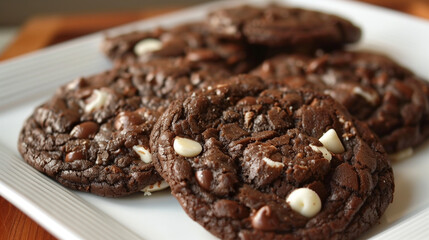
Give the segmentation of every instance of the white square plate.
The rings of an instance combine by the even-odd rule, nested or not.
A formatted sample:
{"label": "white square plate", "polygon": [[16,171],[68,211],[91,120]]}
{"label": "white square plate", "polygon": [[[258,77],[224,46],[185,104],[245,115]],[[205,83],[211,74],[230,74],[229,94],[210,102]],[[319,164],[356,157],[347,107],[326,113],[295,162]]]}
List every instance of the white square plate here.
{"label": "white square plate", "polygon": [[[58,86],[78,77],[96,73],[109,68],[111,64],[98,49],[103,37],[103,33],[97,33],[35,52],[0,64],[0,194],[38,222],[56,236],[65,239],[216,239],[188,217],[167,190],[147,197],[140,194],[118,199],[104,198],[85,193],[67,190],[27,165],[19,155],[16,149],[17,138],[23,122],[31,113],[36,106],[49,98]],[[387,54],[425,79],[429,79],[429,22],[403,14],[356,2],[333,0],[316,1],[311,0],[280,1],[295,6],[319,10],[340,15],[350,19],[362,28],[364,34],[362,40],[356,48],[379,51]],[[378,224],[364,236],[385,239],[424,238],[429,235],[429,189],[429,145],[427,142],[415,150],[414,155],[409,159],[393,164],[396,188],[394,200]],[[111,30],[110,35],[137,29],[146,29],[161,25],[167,26],[204,18],[207,11],[216,8],[245,3],[264,3],[261,1],[217,1],[153,19],[141,21]]]}

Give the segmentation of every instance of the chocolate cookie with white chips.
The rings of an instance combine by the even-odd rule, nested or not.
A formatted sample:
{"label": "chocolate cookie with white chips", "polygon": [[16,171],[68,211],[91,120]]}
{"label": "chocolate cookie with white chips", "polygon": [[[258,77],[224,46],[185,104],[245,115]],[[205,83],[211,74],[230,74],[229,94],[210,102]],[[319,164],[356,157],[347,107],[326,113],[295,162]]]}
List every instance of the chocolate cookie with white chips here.
{"label": "chocolate cookie with white chips", "polygon": [[396,158],[403,158],[409,156],[412,152],[412,148],[424,141],[429,135],[429,83],[415,76],[412,72],[401,66],[391,59],[379,54],[367,52],[354,52],[339,51],[323,54],[313,57],[302,55],[283,55],[267,60],[251,73],[269,81],[279,81],[290,88],[311,88],[330,95],[346,107],[351,114],[366,123],[379,136],[386,151]]}
{"label": "chocolate cookie with white chips", "polygon": [[141,191],[148,193],[168,187],[153,167],[149,143],[149,136],[154,124],[165,108],[173,98],[204,85],[205,81],[213,81],[216,76],[227,74],[226,70],[204,65],[192,66],[179,59],[170,59],[166,60],[156,60],[150,64],[117,67],[111,70],[90,77],[80,78],[60,88],[52,99],[38,107],[25,123],[19,137],[18,149],[25,160],[35,168],[67,187],[109,197],[118,197]]}
{"label": "chocolate cookie with white chips", "polygon": [[50,100],[35,109],[32,115],[26,121],[19,137],[18,149],[25,160],[32,166],[65,186],[76,190],[88,192],[107,197],[119,197],[139,191],[162,180],[154,168],[149,148],[149,135],[156,120],[161,113],[143,105],[137,89],[132,82],[131,75],[121,69],[115,69],[97,75],[85,78],[80,78],[60,88]]}
{"label": "chocolate cookie with white chips", "polygon": [[232,71],[238,73],[244,72],[257,65],[256,60],[257,56],[253,56],[254,51],[241,41],[221,39],[209,34],[207,30],[207,26],[201,22],[196,22],[179,25],[168,29],[164,28],[157,28],[152,30],[142,31],[137,31],[115,36],[106,36],[102,45],[102,49],[104,53],[118,64],[125,63],[132,63],[137,61],[144,62],[152,59],[163,58],[175,58],[179,57],[184,58],[191,62],[203,62],[223,64]]}
{"label": "chocolate cookie with white chips", "polygon": [[242,75],[233,78],[225,83],[198,90],[186,98],[173,102],[159,119],[152,132],[150,141],[155,167],[171,187],[172,192],[188,215],[213,234],[223,239],[342,239],[355,238],[377,223],[393,198],[394,184],[392,170],[386,154],[378,139],[366,125],[352,117],[344,107],[328,96],[311,91],[275,89],[257,77]]}

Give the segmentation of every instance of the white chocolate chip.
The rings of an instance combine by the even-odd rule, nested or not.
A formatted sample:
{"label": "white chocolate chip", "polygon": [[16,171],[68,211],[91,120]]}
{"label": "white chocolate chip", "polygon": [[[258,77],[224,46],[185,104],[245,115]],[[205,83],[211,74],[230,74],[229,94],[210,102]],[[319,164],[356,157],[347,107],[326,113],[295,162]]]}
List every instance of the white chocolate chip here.
{"label": "white chocolate chip", "polygon": [[377,101],[378,99],[378,95],[374,93],[371,94],[371,93],[365,91],[360,87],[354,87],[352,93],[358,95],[362,97],[368,102],[374,105]]}
{"label": "white chocolate chip", "polygon": [[162,42],[156,39],[149,38],[147,39],[142,40],[135,45],[134,49],[134,53],[138,56],[144,55],[144,54],[155,51],[160,50],[162,47]]}
{"label": "white chocolate chip", "polygon": [[74,90],[79,87],[79,85],[83,84],[84,81],[83,78],[80,77],[80,78],[75,79],[66,85],[66,89],[69,90]]}
{"label": "white chocolate chip", "polygon": [[144,192],[144,195],[150,196],[152,192],[159,191],[160,191],[169,187],[169,184],[164,180],[160,180],[162,181],[159,181],[154,184],[147,186],[140,191]]}
{"label": "white chocolate chip", "polygon": [[229,26],[224,29],[224,30],[226,34],[235,34],[237,32],[237,28],[233,26]]}
{"label": "white chocolate chip", "polygon": [[321,76],[322,81],[326,84],[330,86],[336,85],[335,84],[337,81],[336,75],[335,75],[334,71],[330,70],[328,72]]}
{"label": "white chocolate chip", "polygon": [[322,153],[323,157],[329,161],[331,161],[332,157],[331,153],[324,147],[322,146],[316,146],[311,144],[309,145],[315,152],[319,152]]}
{"label": "white chocolate chip", "polygon": [[413,155],[413,148],[410,147],[395,153],[389,155],[390,158],[395,161],[400,161],[410,157]]}
{"label": "white chocolate chip", "polygon": [[249,128],[251,125],[251,119],[252,121],[254,114],[255,116],[254,112],[248,111],[250,112],[246,112],[244,116],[244,120],[245,126]]}
{"label": "white chocolate chip", "polygon": [[265,156],[262,160],[269,166],[275,168],[283,168],[284,166],[284,164],[280,162],[276,162],[266,157]]}
{"label": "white chocolate chip", "polygon": [[93,90],[92,94],[89,98],[89,102],[86,105],[84,110],[86,111],[84,112],[90,112],[96,109],[102,108],[105,104],[106,104],[109,93],[108,93],[104,91],[95,89],[96,90]]}
{"label": "white chocolate chip", "polygon": [[286,200],[286,202],[290,205],[293,210],[297,212],[306,217],[310,218],[316,215],[321,209],[321,202],[320,198],[317,193],[312,190],[308,188],[298,188],[291,192],[288,196]]}
{"label": "white chocolate chip", "polygon": [[197,142],[193,140],[185,138],[177,137],[175,137],[173,145],[174,150],[180,155],[181,155],[185,157],[194,157],[200,154],[202,150],[202,146]]}
{"label": "white chocolate chip", "polygon": [[323,135],[319,140],[324,146],[326,149],[334,153],[341,153],[345,151],[345,150],[335,130],[333,129],[329,129],[328,131],[323,134]]}
{"label": "white chocolate chip", "polygon": [[140,145],[135,145],[137,146],[133,146],[133,150],[139,155],[141,160],[146,163],[151,163],[152,161],[152,157],[150,151],[145,148],[144,147]]}

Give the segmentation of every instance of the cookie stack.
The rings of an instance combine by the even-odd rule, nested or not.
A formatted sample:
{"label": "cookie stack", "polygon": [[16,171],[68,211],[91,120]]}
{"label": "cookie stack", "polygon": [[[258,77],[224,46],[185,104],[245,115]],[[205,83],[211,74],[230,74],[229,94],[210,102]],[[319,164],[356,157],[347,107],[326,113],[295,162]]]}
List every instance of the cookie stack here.
{"label": "cookie stack", "polygon": [[334,239],[355,238],[375,224],[393,200],[394,182],[388,153],[403,157],[429,136],[429,84],[388,58],[374,53],[345,51],[344,46],[357,42],[361,35],[360,29],[345,19],[324,13],[278,5],[269,5],[265,7],[245,6],[216,10],[208,14],[204,21],[189,23],[168,29],[160,28],[105,38],[101,48],[114,63],[113,69],[96,75],[77,79],[60,88],[50,100],[37,108],[25,123],[19,138],[18,148],[24,159],[34,167],[67,187],[108,197],[119,197],[142,191],[146,194],[168,187],[190,217],[213,234],[223,239]]}

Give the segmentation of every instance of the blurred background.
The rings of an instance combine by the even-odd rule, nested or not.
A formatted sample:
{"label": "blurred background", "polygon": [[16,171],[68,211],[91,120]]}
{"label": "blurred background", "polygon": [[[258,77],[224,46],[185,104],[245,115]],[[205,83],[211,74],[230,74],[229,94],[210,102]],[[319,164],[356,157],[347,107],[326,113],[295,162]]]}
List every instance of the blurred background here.
{"label": "blurred background", "polygon": [[210,1],[208,0],[145,0],[90,0],[92,1],[84,0],[38,0],[34,1],[22,0],[0,0],[0,25],[19,25],[29,18],[35,15],[54,14],[92,13],[101,12],[124,11],[129,11],[141,9],[166,7],[179,6],[187,6]]}
{"label": "blurred background", "polygon": [[[109,13],[114,17],[118,18],[115,25],[115,20],[107,20],[107,24],[98,24],[102,27],[110,27],[134,20],[144,18],[144,16],[138,15],[139,11],[147,11],[151,9],[155,9],[159,12],[172,10],[180,8],[210,1],[210,0],[141,0],[72,0],[37,0],[33,1],[23,0],[0,0],[0,54],[5,47],[11,42],[18,32],[21,27],[26,23],[33,20],[42,20],[47,17],[53,18],[54,17],[74,17],[82,15],[88,19],[89,15],[95,14],[93,20],[97,21],[99,16],[104,15],[109,18]],[[86,35],[90,29],[86,26],[81,26],[87,30],[81,33]],[[94,25],[94,31],[98,31]],[[62,20],[68,20],[65,18]]]}
{"label": "blurred background", "polygon": [[[189,6],[214,0],[122,0],[37,0],[33,1],[23,0],[0,0],[0,61],[15,56],[40,48],[87,34],[115,26],[165,13]],[[359,0],[361,1],[407,13],[420,17],[429,19],[429,0]]]}

